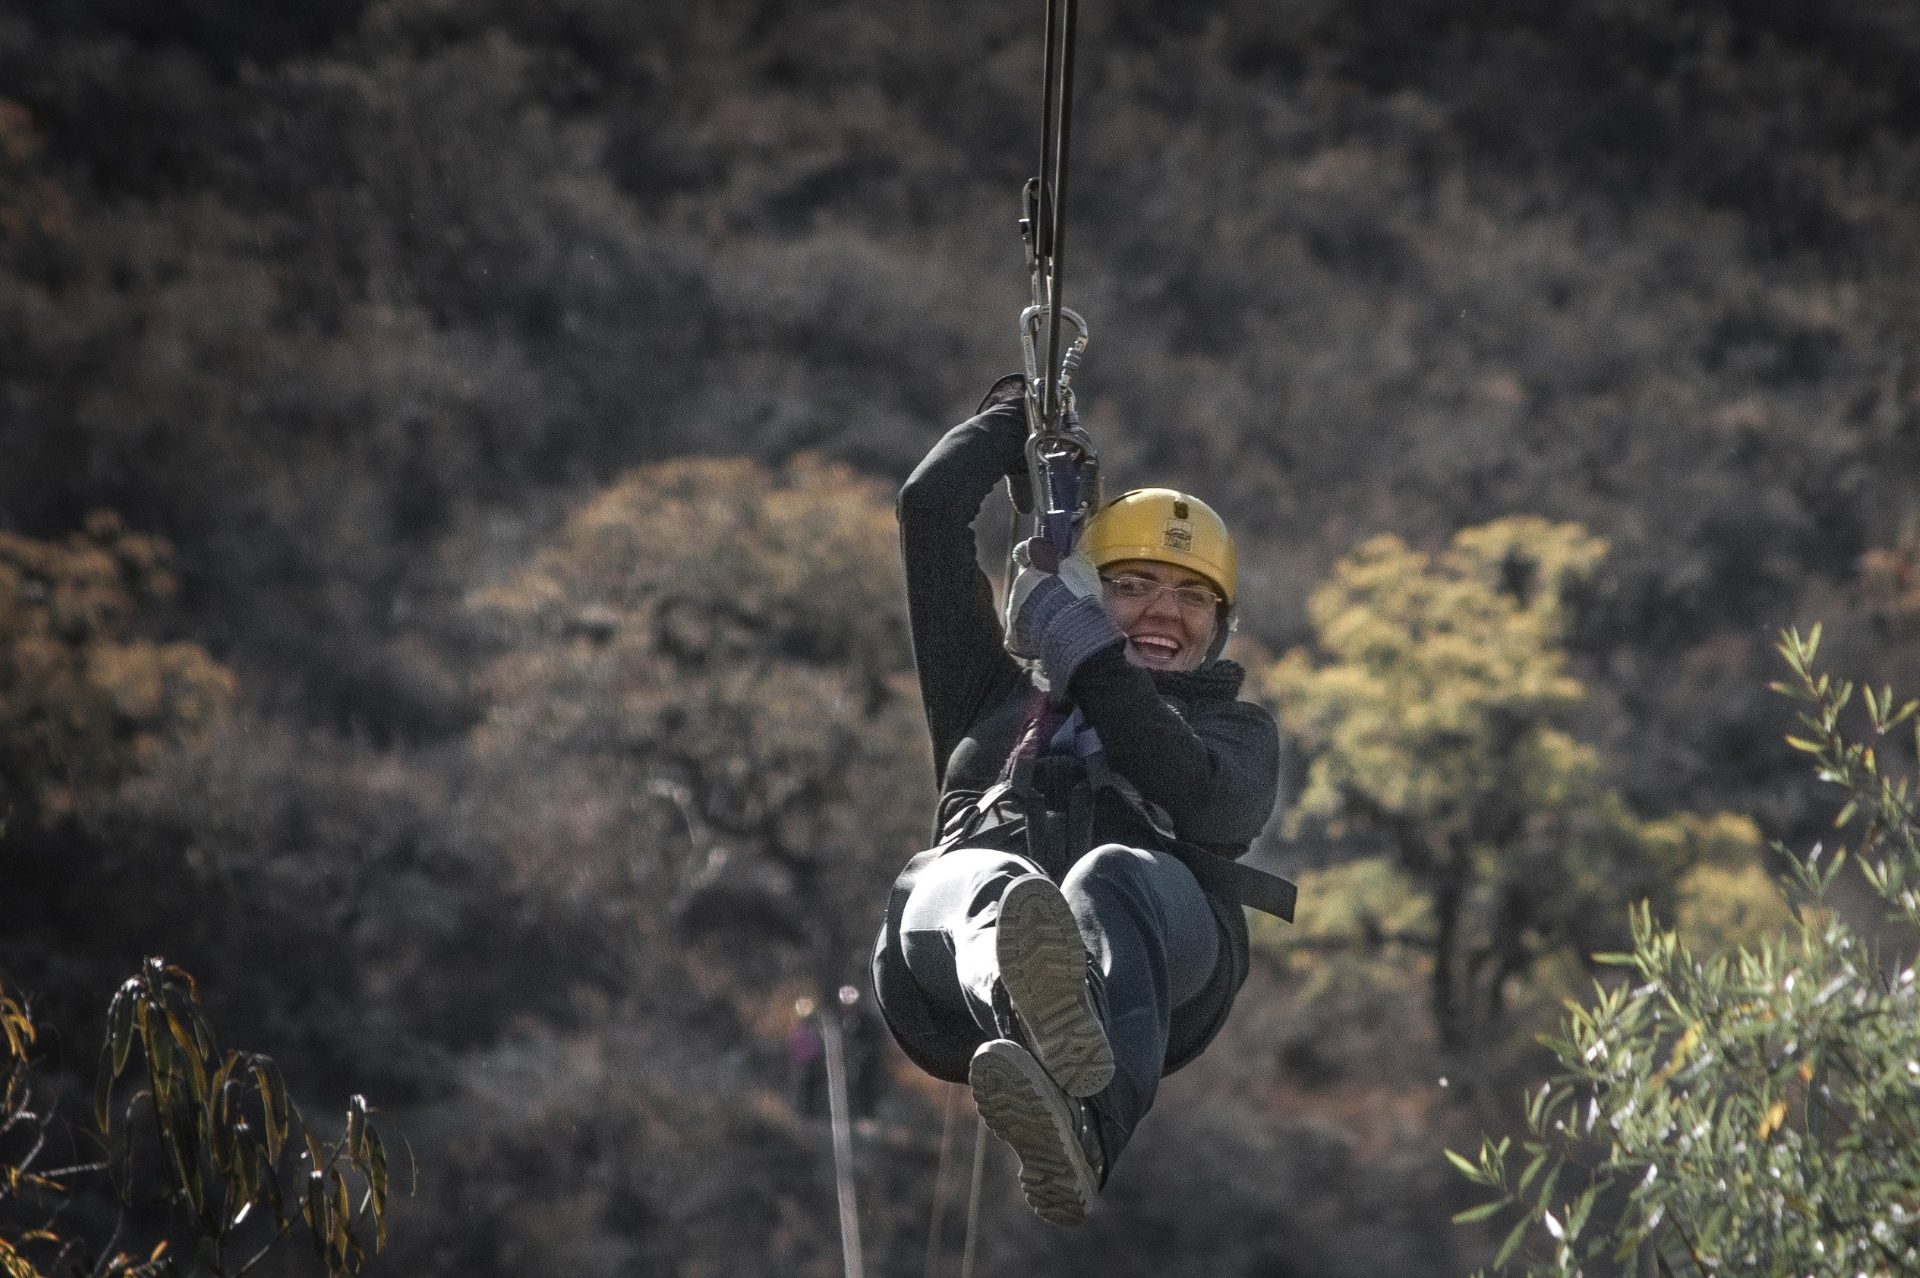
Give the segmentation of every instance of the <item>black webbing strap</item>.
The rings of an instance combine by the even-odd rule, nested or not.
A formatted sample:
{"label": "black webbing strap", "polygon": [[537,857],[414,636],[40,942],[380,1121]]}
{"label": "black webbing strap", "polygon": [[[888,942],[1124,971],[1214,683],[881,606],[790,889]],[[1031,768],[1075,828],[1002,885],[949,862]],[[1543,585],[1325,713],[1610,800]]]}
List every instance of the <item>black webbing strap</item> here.
{"label": "black webbing strap", "polygon": [[1215,897],[1293,922],[1298,886],[1285,878],[1202,848],[1175,835],[1165,814],[1144,799],[1130,783],[1113,773],[1099,752],[1084,756],[1046,755],[1019,759],[1005,787],[988,792],[994,800],[1010,792],[1026,818],[1029,854],[1056,882],[1091,845],[1094,798],[1102,790],[1115,794],[1157,836],[1159,848],[1185,864],[1203,890]]}
{"label": "black webbing strap", "polygon": [[1290,923],[1294,920],[1297,886],[1287,879],[1227,857],[1210,853],[1193,845],[1172,841],[1163,848],[1185,864],[1204,891],[1217,897],[1272,915]]}
{"label": "black webbing strap", "polygon": [[1203,889],[1213,896],[1293,922],[1298,886],[1285,878],[1206,850],[1175,835],[1166,813],[1144,799],[1130,782],[1110,770],[1102,753],[1092,753],[1080,759],[1091,791],[1109,790],[1121,799],[1159,837],[1162,850],[1182,861]]}
{"label": "black webbing strap", "polygon": [[1060,882],[1077,859],[1092,847],[1094,792],[1079,759],[1059,753],[1020,757],[1014,765],[1009,787],[1025,820],[1025,830],[1029,857],[1053,880]]}

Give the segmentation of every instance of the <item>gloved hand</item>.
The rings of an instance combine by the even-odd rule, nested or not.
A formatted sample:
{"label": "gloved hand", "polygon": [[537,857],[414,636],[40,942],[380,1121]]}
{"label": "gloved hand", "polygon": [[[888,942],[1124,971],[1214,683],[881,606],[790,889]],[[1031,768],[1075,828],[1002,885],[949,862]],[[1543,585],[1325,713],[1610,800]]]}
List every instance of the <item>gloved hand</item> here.
{"label": "gloved hand", "polygon": [[[1014,373],[1003,376],[996,381],[981,400],[975,413],[983,413],[1012,406],[1018,408],[1024,404],[1027,384],[1024,373]],[[1023,454],[1007,473],[1006,480],[1009,497],[1016,511],[1022,515],[1030,515],[1034,504],[1029,469]]]}
{"label": "gloved hand", "polygon": [[1088,656],[1125,638],[1104,607],[1102,583],[1089,559],[1076,553],[1061,560],[1052,544],[1034,537],[1017,545],[1013,558],[1018,571],[1008,601],[1006,619],[1006,645],[1012,656],[1037,660],[1048,689],[1061,696],[1075,670]]}
{"label": "gloved hand", "polygon": [[1000,377],[988,390],[975,411],[981,413],[1009,404],[1017,404],[1023,401],[1026,393],[1026,378],[1024,373],[1013,373]]}

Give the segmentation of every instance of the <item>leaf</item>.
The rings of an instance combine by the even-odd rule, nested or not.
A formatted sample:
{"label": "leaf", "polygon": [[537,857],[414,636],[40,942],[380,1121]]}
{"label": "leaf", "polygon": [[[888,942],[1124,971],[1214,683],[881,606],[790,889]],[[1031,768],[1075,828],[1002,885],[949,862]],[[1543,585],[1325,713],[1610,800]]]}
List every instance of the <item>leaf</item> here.
{"label": "leaf", "polygon": [[1517,1185],[1517,1192],[1524,1195],[1531,1184],[1546,1164],[1546,1156],[1544,1150],[1532,1158],[1523,1170]]}
{"label": "leaf", "polygon": [[1589,1188],[1580,1195],[1571,1208],[1567,1224],[1568,1232],[1577,1237],[1583,1228],[1597,1197],[1597,1189]]}
{"label": "leaf", "polygon": [[1463,1175],[1477,1183],[1485,1184],[1490,1182],[1480,1167],[1465,1157],[1449,1148],[1444,1148],[1443,1152],[1448,1161]]}
{"label": "leaf", "polygon": [[103,1045],[101,1062],[98,1068],[95,1086],[94,1109],[96,1123],[103,1135],[111,1135],[111,1094],[116,1075],[110,1068],[111,1043]]}
{"label": "leaf", "polygon": [[301,1205],[301,1214],[309,1230],[317,1256],[324,1260],[326,1253],[327,1234],[329,1226],[326,1218],[327,1206],[326,1181],[323,1173],[315,1169],[309,1174],[306,1192]]}
{"label": "leaf", "polygon": [[196,1216],[204,1219],[206,1206],[205,1192],[200,1177],[196,1174],[193,1154],[179,1129],[171,1123],[165,1127],[166,1141],[176,1176],[177,1188],[184,1192]]}
{"label": "leaf", "polygon": [[252,1071],[261,1099],[266,1132],[267,1155],[275,1165],[280,1159],[288,1134],[285,1096],[277,1089],[273,1071],[265,1064],[256,1062]]}
{"label": "leaf", "polygon": [[1506,1205],[1504,1200],[1492,1200],[1464,1210],[1450,1217],[1454,1224],[1467,1224],[1490,1218]]}
{"label": "leaf", "polygon": [[344,1142],[349,1159],[355,1161],[362,1160],[367,1116],[367,1103],[363,1095],[355,1094],[350,1098]]}
{"label": "leaf", "polygon": [[1496,1255],[1493,1264],[1494,1269],[1503,1269],[1520,1246],[1531,1223],[1531,1218],[1523,1216],[1508,1233]]}
{"label": "leaf", "polygon": [[110,1040],[113,1057],[113,1074],[116,1079],[125,1070],[132,1046],[135,1030],[138,980],[130,980],[121,986],[113,999],[109,1010]]}
{"label": "leaf", "polygon": [[1785,1099],[1775,1100],[1765,1112],[1757,1128],[1757,1137],[1761,1140],[1766,1140],[1783,1124],[1788,1112],[1788,1105]]}
{"label": "leaf", "polygon": [[187,1072],[194,1099],[203,1104],[208,1094],[208,1079],[205,1062],[201,1054],[199,1039],[174,1011],[168,1009],[165,1014],[168,1030],[187,1066]]}
{"label": "leaf", "polygon": [[264,1150],[254,1146],[254,1180],[256,1188],[253,1196],[258,1200],[264,1192],[265,1199],[276,1219],[284,1217],[286,1210],[285,1202],[280,1183],[276,1161],[270,1160]]}
{"label": "leaf", "polygon": [[389,1182],[387,1160],[383,1142],[377,1131],[370,1128],[368,1135],[368,1163],[366,1171],[376,1217],[383,1216],[388,1193]]}

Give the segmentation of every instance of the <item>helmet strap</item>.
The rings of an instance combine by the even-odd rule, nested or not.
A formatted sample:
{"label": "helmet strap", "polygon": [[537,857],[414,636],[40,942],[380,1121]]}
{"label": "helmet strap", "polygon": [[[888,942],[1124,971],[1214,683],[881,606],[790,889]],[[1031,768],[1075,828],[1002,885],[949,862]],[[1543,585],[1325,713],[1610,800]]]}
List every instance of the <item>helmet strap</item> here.
{"label": "helmet strap", "polygon": [[1237,630],[1239,618],[1237,608],[1231,605],[1225,605],[1215,611],[1214,633],[1203,664],[1212,663],[1221,657],[1232,634]]}

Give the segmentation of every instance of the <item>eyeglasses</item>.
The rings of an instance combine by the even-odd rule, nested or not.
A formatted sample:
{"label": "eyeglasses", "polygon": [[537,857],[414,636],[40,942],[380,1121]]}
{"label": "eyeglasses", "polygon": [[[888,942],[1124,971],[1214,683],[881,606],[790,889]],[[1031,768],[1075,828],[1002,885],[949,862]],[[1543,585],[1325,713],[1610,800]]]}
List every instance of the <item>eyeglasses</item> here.
{"label": "eyeglasses", "polygon": [[1108,593],[1114,598],[1132,604],[1149,605],[1163,593],[1171,594],[1182,613],[1196,617],[1211,615],[1221,602],[1220,598],[1212,589],[1199,585],[1168,586],[1145,576],[1130,574],[1116,574],[1101,578]]}

